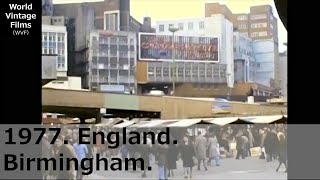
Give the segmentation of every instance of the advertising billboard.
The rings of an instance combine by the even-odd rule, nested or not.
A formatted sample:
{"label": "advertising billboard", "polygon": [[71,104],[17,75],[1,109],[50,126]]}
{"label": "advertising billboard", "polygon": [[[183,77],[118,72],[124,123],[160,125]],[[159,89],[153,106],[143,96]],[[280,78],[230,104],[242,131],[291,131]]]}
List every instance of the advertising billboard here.
{"label": "advertising billboard", "polygon": [[174,57],[176,61],[185,61],[192,62],[190,61],[207,62],[219,62],[219,49],[218,38],[213,37],[185,36],[174,36],[174,43],[172,43],[172,35],[162,35],[151,33],[139,33],[139,60],[154,61],[172,61],[173,57],[173,46],[174,48]]}

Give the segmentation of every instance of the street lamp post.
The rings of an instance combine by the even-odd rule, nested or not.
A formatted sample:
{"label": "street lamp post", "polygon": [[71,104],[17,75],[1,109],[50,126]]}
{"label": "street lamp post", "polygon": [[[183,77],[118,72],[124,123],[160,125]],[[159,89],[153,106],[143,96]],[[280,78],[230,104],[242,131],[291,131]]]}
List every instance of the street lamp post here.
{"label": "street lamp post", "polygon": [[172,73],[173,71],[172,76],[172,93],[173,97],[175,93],[175,87],[176,75],[176,71],[175,56],[174,38],[175,31],[176,32],[180,29],[178,28],[171,27],[170,29],[169,27],[169,31],[172,32],[172,63],[173,69]]}

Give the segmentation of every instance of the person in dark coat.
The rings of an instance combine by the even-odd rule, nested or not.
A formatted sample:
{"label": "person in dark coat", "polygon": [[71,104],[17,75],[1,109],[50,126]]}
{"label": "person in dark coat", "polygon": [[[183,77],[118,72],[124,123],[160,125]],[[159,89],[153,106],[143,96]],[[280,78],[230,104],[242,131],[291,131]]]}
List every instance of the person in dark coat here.
{"label": "person in dark coat", "polygon": [[277,141],[278,141],[276,133],[274,131],[270,132],[270,130],[268,130],[266,136],[264,143],[264,145],[267,157],[267,162],[271,162],[273,159],[274,154],[276,153]]}
{"label": "person in dark coat", "polygon": [[276,170],[278,172],[281,165],[284,164],[286,169],[285,172],[287,172],[287,142],[285,137],[282,133],[279,137],[278,150],[279,159],[277,160],[279,160],[279,164]]}
{"label": "person in dark coat", "polygon": [[188,137],[184,137],[183,142],[184,143],[179,146],[180,150],[181,156],[183,163],[185,178],[188,178],[188,175],[191,179],[192,177],[192,169],[194,165],[194,161],[193,157],[195,156],[195,153],[193,145]]}
{"label": "person in dark coat", "polygon": [[244,150],[244,142],[242,138],[242,134],[243,134],[241,130],[239,130],[237,134],[235,140],[236,138],[236,148],[237,152],[236,159],[239,159],[241,155],[242,159],[245,159]]}
{"label": "person in dark coat", "polygon": [[168,177],[174,176],[174,174],[173,170],[176,169],[177,169],[177,164],[178,156],[179,152],[177,146],[175,144],[171,144],[171,142],[168,146],[167,161],[168,169],[169,173],[168,171]]}
{"label": "person in dark coat", "polygon": [[148,177],[147,176],[146,171],[147,169],[150,165],[150,161],[149,156],[151,152],[151,146],[150,148],[149,144],[140,144],[140,145],[136,147],[139,149],[137,149],[140,154],[140,159],[141,157],[144,161],[144,169],[141,168],[143,167],[140,167],[143,172],[142,174],[142,178]]}

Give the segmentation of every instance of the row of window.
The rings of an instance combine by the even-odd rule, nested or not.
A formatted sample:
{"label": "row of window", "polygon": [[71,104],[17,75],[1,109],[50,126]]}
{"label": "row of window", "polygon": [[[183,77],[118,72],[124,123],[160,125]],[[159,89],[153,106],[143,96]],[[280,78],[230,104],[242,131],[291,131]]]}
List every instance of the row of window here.
{"label": "row of window", "polygon": [[248,16],[246,15],[240,15],[242,16],[238,16],[237,19],[238,20],[248,20]]}
{"label": "row of window", "polygon": [[[130,42],[131,46],[132,45],[134,44],[134,40],[133,38],[123,37],[108,37],[100,36],[99,39],[99,43],[102,44],[128,44],[129,40]],[[94,37],[93,38],[94,41],[98,38]]]}
{"label": "row of window", "polygon": [[134,75],[134,71],[133,70],[127,71],[129,70],[108,70],[103,73],[97,74],[96,75],[96,71],[92,71],[93,75],[92,73],[92,79],[100,79],[102,78],[107,80],[108,82],[108,76],[110,80],[110,78],[113,78],[115,79],[120,78],[126,78],[130,77]]}
{"label": "row of window", "polygon": [[49,41],[54,42],[52,41],[59,42],[64,42],[65,38],[65,34],[63,33],[55,33],[49,32],[51,33],[45,32],[43,32],[42,35],[42,41]]}
{"label": "row of window", "polygon": [[[254,28],[252,29],[257,28],[266,28],[267,27],[267,23],[253,23],[255,24],[251,24],[251,28]],[[238,27],[240,29],[247,29],[247,24],[239,24]],[[273,26],[272,27],[273,29]]]}
{"label": "row of window", "polygon": [[238,27],[240,29],[247,29],[247,25],[245,24],[239,24]]}
{"label": "row of window", "polygon": [[265,19],[267,18],[267,14],[254,14],[256,15],[251,15],[250,18],[252,20]]}
{"label": "row of window", "polygon": [[[250,19],[252,20],[267,19],[267,14],[257,14],[253,15],[250,15]],[[238,15],[237,20],[241,21],[245,21],[248,20],[248,15],[242,15],[240,16],[239,17]],[[270,18],[271,22],[273,20],[273,16],[271,13]]]}
{"label": "row of window", "polygon": [[268,36],[268,32],[267,31],[264,31],[260,32],[255,32],[251,33],[251,37],[261,37]]}
{"label": "row of window", "polygon": [[42,48],[42,54],[52,54],[50,55],[55,54],[56,54],[60,56],[65,56],[65,50],[63,49],[49,48]]}
{"label": "row of window", "polygon": [[[194,30],[194,22],[191,22],[187,23],[187,29],[190,30]],[[205,24],[204,21],[202,21],[198,23],[198,27],[199,29],[203,29],[205,28]],[[184,28],[185,24],[183,23],[178,23],[178,26],[179,30],[184,30],[185,26]],[[165,25],[161,24],[163,25],[159,25],[159,32],[165,32]],[[174,24],[169,24],[168,30],[169,29],[174,27]]]}
{"label": "row of window", "polygon": [[253,23],[255,24],[251,24],[251,28],[266,28],[267,27],[267,23]]}
{"label": "row of window", "polygon": [[[191,67],[185,67],[187,68],[179,67],[175,69],[178,77],[202,77],[212,78],[213,77],[219,77],[219,74],[221,78],[225,77],[225,71],[223,70],[218,70],[214,71],[210,68],[204,69],[206,68],[192,69],[191,71]],[[174,68],[166,67],[150,67],[149,66],[148,71],[149,76],[164,77],[169,77],[172,73],[173,76],[174,72]],[[168,71],[171,71],[171,73],[170,72]]]}

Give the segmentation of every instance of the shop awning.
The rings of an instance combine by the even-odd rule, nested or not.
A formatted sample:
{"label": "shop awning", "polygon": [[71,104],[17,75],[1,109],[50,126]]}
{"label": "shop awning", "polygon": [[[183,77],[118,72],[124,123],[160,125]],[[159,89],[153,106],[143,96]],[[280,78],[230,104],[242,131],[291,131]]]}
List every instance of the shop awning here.
{"label": "shop awning", "polygon": [[150,123],[150,121],[142,121],[138,122],[134,124],[127,126],[129,128],[139,128],[139,127],[148,123]]}
{"label": "shop awning", "polygon": [[111,118],[109,119],[105,119],[101,122],[103,123],[97,124],[96,125],[96,126],[101,127],[109,127],[113,126],[117,124],[119,124],[125,121],[124,119],[118,118]]}
{"label": "shop awning", "polygon": [[138,127],[141,128],[145,128],[160,127],[164,127],[167,125],[165,124],[170,124],[175,122],[178,120],[153,120],[149,121],[149,123],[144,124]]}
{"label": "shop awning", "polygon": [[114,125],[113,128],[124,128],[132,125],[136,123],[133,121],[125,121],[119,124]]}
{"label": "shop awning", "polygon": [[239,120],[239,117],[226,117],[222,118],[213,118],[213,120],[209,121],[207,121],[213,124],[215,124],[221,126],[225,126],[225,125],[233,123]]}
{"label": "shop awning", "polygon": [[284,116],[280,115],[275,115],[273,116],[259,116],[245,117],[241,117],[240,119],[251,123],[260,124],[268,124],[273,123],[282,119],[283,119]]}
{"label": "shop awning", "polygon": [[203,120],[200,119],[183,119],[168,125],[168,127],[188,127],[199,123]]}

